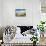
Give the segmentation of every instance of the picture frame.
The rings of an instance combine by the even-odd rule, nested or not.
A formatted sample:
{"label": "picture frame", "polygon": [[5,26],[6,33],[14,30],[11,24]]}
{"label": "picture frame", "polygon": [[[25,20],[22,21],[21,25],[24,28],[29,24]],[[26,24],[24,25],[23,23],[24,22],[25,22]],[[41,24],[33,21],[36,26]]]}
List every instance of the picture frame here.
{"label": "picture frame", "polygon": [[25,17],[26,15],[26,9],[17,9],[15,10],[16,14],[15,13],[16,17]]}

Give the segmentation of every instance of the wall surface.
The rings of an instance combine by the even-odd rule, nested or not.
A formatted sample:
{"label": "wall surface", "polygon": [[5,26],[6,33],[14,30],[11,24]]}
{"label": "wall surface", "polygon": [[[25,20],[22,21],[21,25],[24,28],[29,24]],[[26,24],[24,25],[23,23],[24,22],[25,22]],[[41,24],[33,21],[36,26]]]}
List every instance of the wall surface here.
{"label": "wall surface", "polygon": [[0,27],[2,23],[2,0],[0,0]]}
{"label": "wall surface", "polygon": [[[32,25],[35,27],[36,27],[36,26],[39,22],[41,18],[39,17],[41,17],[40,14],[40,1],[38,0],[0,0],[0,26],[13,25],[17,25],[15,26],[20,25],[29,25],[27,26]],[[22,8],[26,9],[26,17],[16,17],[15,14],[16,13],[15,10],[16,9],[18,8]],[[2,34],[2,33],[0,33],[0,37]],[[0,30],[0,32],[2,32],[2,30]]]}
{"label": "wall surface", "polygon": [[[3,11],[2,18],[3,16],[2,24],[3,26],[10,25],[31,25],[36,26],[38,23],[40,19],[40,1],[38,0],[3,0]],[[16,13],[15,10],[16,9],[18,8],[22,8],[26,9],[26,17],[16,17],[15,14]]]}

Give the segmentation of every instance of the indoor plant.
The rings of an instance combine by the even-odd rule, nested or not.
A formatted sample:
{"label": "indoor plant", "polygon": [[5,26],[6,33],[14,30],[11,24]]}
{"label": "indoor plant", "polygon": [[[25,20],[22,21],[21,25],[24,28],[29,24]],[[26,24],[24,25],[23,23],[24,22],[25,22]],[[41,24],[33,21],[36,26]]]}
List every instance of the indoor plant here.
{"label": "indoor plant", "polygon": [[37,36],[33,36],[31,40],[32,42],[33,40],[33,46],[36,46],[36,44],[38,40]]}
{"label": "indoor plant", "polygon": [[39,32],[43,35],[41,36],[44,37],[44,29],[45,25],[44,27],[45,23],[44,21],[40,21],[40,23],[41,24],[37,25],[37,29],[41,31]]}

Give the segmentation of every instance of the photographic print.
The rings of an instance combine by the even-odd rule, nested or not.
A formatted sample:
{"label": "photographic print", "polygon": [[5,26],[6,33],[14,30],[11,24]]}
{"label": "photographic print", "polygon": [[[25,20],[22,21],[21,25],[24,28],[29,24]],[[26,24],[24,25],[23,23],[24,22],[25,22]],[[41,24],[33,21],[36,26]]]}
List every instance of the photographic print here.
{"label": "photographic print", "polygon": [[24,16],[22,17],[26,16],[26,10],[24,9],[16,9],[16,15],[17,17],[21,17]]}

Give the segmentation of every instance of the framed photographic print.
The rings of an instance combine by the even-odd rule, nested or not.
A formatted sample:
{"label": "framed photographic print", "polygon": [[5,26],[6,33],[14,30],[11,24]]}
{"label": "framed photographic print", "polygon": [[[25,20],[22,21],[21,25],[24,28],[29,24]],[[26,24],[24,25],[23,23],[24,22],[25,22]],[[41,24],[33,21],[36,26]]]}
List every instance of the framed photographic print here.
{"label": "framed photographic print", "polygon": [[26,10],[24,9],[17,9],[15,10],[16,14],[17,17],[22,17],[26,16]]}

